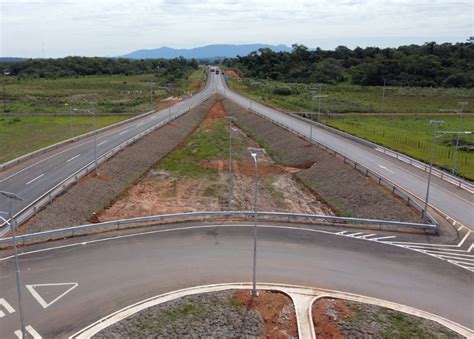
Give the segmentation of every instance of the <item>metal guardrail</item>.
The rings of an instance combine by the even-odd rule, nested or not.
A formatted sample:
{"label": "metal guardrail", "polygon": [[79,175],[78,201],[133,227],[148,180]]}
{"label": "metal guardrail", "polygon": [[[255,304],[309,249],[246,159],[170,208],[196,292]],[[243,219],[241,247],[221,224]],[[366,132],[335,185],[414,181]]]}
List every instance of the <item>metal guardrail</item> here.
{"label": "metal guardrail", "polygon": [[[302,117],[294,113],[290,113],[290,115],[298,119],[312,124],[328,131],[332,133],[337,134],[378,151],[395,158],[398,160],[422,170],[425,172],[429,172],[429,165],[421,161],[412,158],[408,156],[372,142],[332,127]],[[432,170],[432,174],[454,185],[471,193],[474,193],[474,184],[468,181],[448,173],[433,166]]]}
{"label": "metal guardrail", "polygon": [[[67,144],[75,142],[90,137],[94,136],[95,130],[87,133],[68,139],[26,154],[19,157],[6,162],[0,165],[0,172],[17,165],[27,160],[31,159],[40,155],[59,148]],[[143,118],[156,112],[156,110],[152,110],[141,114],[131,118],[97,129],[97,133],[98,133],[115,128],[127,123]]]}
{"label": "metal guardrail", "polygon": [[[305,135],[295,130],[272,119],[271,118],[252,109],[248,109],[252,112],[268,120],[284,129],[289,131],[310,142],[315,144],[329,153],[343,160],[343,162],[352,166],[367,177],[371,178],[391,190],[392,193],[398,196],[406,202],[408,206],[415,208],[419,213],[423,215],[423,208],[400,187],[391,181],[381,176],[342,154],[339,153],[326,145],[311,139]],[[438,226],[438,223],[434,217],[428,212],[425,215],[426,221],[433,225]]]}
{"label": "metal guardrail", "polygon": [[[30,234],[20,235],[16,236],[17,243],[22,245],[90,234],[136,227],[141,227],[153,225],[159,223],[170,223],[196,221],[204,222],[206,220],[228,218],[240,218],[253,220],[254,216],[254,211],[204,211],[198,212],[159,215],[127,219],[90,224],[53,230]],[[279,212],[257,212],[258,216],[261,220],[276,220],[291,223],[308,223],[348,225],[375,225],[380,229],[384,228],[395,229],[408,229],[429,231],[436,234],[438,225],[369,219],[342,217],[323,215],[304,214]],[[0,239],[0,247],[9,246],[12,241],[10,237]]]}
{"label": "metal guardrail", "polygon": [[[65,179],[42,195],[27,206],[15,214],[15,217],[18,226],[27,220],[36,214],[48,204],[52,202],[54,198],[64,193],[71,185],[75,184],[78,180],[87,175],[95,169],[95,162],[92,161]],[[200,103],[197,103],[183,110],[173,114],[158,124],[125,141],[111,150],[98,157],[98,165],[108,160],[121,150],[137,141],[139,139],[175,119],[188,112]],[[213,94],[211,93],[204,96],[203,101],[207,100]],[[5,228],[6,224],[5,221],[0,227]],[[4,230],[0,231],[3,235]]]}

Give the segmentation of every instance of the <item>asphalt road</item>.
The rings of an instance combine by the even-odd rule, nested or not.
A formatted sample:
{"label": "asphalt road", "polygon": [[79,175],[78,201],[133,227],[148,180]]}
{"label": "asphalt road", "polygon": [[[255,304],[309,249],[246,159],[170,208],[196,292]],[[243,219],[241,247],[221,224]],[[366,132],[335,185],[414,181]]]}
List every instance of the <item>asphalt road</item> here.
{"label": "asphalt road", "polygon": [[[94,137],[89,138],[72,143],[51,151],[43,155],[31,159],[0,173],[0,190],[16,193],[23,198],[25,202],[15,202],[13,209],[15,213],[31,203],[62,181],[94,160]],[[170,115],[170,109],[166,108],[153,114],[109,130],[97,134],[97,150],[98,156],[106,153],[122,143],[130,139],[155,125],[167,120]],[[215,80],[212,76],[202,91],[171,107],[171,116],[183,110],[200,103],[215,92]],[[0,196],[0,211],[8,212],[8,201]],[[8,216],[0,214],[0,216],[6,217]]]}
{"label": "asphalt road", "polygon": [[[23,306],[26,323],[45,338],[64,337],[109,314],[128,305],[158,294],[182,288],[215,283],[252,281],[253,226],[194,226],[181,224],[154,229],[139,233],[112,233],[49,243],[39,246],[23,248],[21,259]],[[473,309],[473,273],[433,257],[390,245],[326,233],[292,229],[274,225],[259,229],[257,282],[295,284],[350,292],[392,301],[418,308],[447,318],[470,328],[474,328]],[[0,295],[16,312],[10,313],[0,304],[0,310],[6,314],[0,318],[0,338],[15,338],[14,332],[20,328],[15,283],[14,261],[3,250],[0,261]],[[25,285],[71,283],[61,286],[37,286],[33,288],[49,307],[44,308]],[[72,286],[73,289],[53,303],[51,302]],[[40,248],[46,250],[29,253]]]}
{"label": "asphalt road", "polygon": [[[428,174],[410,165],[404,164],[397,160],[365,146],[317,127],[313,126],[312,136],[314,140],[329,147],[350,159],[354,160],[374,172],[388,179],[411,194],[424,200],[426,192]],[[474,230],[474,195],[464,190],[458,188],[432,175],[432,184],[430,190],[430,205],[453,219]],[[254,110],[306,136],[310,137],[310,124],[249,99],[230,90],[225,81],[223,76],[216,76],[219,80],[217,84],[218,91],[223,94],[229,99],[246,108],[250,107]]]}

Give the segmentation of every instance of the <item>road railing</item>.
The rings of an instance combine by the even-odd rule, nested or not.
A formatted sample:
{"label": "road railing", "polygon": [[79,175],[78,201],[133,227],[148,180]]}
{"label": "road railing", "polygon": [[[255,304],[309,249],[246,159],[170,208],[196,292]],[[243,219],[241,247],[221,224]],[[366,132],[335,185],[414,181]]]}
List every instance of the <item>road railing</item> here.
{"label": "road railing", "polygon": [[[62,194],[71,186],[77,183],[79,180],[95,170],[95,161],[92,161],[50,189],[14,215],[18,225],[20,225],[38,213],[42,209],[57,197]],[[168,116],[159,123],[138,134],[130,138],[97,158],[97,163],[99,165],[108,160],[126,147],[134,143],[138,140],[173,120],[188,112],[201,103],[198,102],[185,109],[183,109]],[[0,236],[6,233],[6,222],[0,223]],[[211,93],[204,95],[202,100],[205,101],[213,94]]]}
{"label": "road railing", "polygon": [[248,109],[252,112],[268,120],[284,129],[289,131],[310,142],[315,144],[322,149],[336,157],[341,159],[344,163],[348,164],[369,178],[388,188],[392,193],[402,199],[409,206],[416,210],[425,217],[427,223],[434,225],[438,225],[438,223],[434,217],[428,212],[424,213],[424,208],[403,189],[388,179],[370,170],[357,162],[334,150],[326,145],[314,140],[312,140],[307,136],[265,115],[258,112],[253,109]]}
{"label": "road railing", "polygon": [[[52,230],[29,234],[17,235],[16,240],[19,245],[24,245],[54,240],[118,230],[139,227],[153,226],[162,224],[192,222],[205,222],[245,220],[252,221],[255,215],[253,211],[201,211],[194,212],[148,216],[89,224]],[[406,222],[332,216],[326,215],[291,213],[279,212],[257,212],[259,221],[265,221],[280,222],[298,224],[314,224],[328,226],[347,226],[385,230],[398,230],[416,232],[422,232],[437,233],[437,225],[433,224],[414,223]],[[10,237],[0,239],[0,248],[9,248],[12,240]]]}
{"label": "road railing", "polygon": [[6,162],[0,165],[0,172],[17,165],[27,160],[34,158],[38,156],[72,143],[91,137],[96,133],[100,133],[140,119],[141,119],[150,115],[156,113],[156,110],[152,110],[113,124],[106,126],[95,131],[88,132],[84,134],[70,138],[46,147],[40,149],[26,154],[19,157]]}
{"label": "road railing", "polygon": [[[430,165],[410,157],[406,155],[369,141],[332,127],[311,120],[303,117],[295,113],[290,113],[290,115],[298,119],[314,125],[318,127],[351,140],[385,154],[419,169],[425,172],[429,172]],[[447,182],[452,184],[471,193],[474,193],[474,184],[468,181],[446,172],[435,167],[432,167],[432,174]]]}

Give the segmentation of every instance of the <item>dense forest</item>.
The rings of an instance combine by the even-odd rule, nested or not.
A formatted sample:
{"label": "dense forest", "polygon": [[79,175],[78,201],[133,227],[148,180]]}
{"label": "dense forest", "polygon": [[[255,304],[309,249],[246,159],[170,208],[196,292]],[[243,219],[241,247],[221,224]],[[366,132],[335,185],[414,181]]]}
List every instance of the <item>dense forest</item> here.
{"label": "dense forest", "polygon": [[23,61],[11,62],[0,62],[0,72],[21,78],[25,77],[32,78],[53,78],[96,75],[113,75],[117,74],[130,75],[149,73],[154,73],[159,74],[169,81],[182,77],[189,68],[197,69],[198,65],[197,61],[193,59],[189,60],[183,58],[169,59],[171,60],[159,59],[135,60],[92,57],[67,57],[56,59],[28,59]]}
{"label": "dense forest", "polygon": [[261,49],[246,56],[222,60],[226,66],[238,69],[247,77],[276,80],[286,82],[316,83],[315,82],[332,84],[345,81],[350,81],[355,84],[366,85],[381,85],[385,84],[401,86],[442,87],[457,87],[474,88],[474,45],[472,41],[465,43],[448,43],[438,44],[431,42],[420,45],[401,46],[397,48],[383,48],[371,47],[350,49],[342,45],[333,50],[323,50],[319,48],[310,51],[306,46],[295,44],[291,52],[274,52],[269,49]]}

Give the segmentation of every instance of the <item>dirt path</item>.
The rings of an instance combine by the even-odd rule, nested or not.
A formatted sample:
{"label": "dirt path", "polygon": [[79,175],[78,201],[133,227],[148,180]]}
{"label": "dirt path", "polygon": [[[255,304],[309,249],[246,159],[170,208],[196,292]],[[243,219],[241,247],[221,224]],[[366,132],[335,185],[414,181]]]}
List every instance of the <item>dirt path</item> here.
{"label": "dirt path", "polygon": [[[190,176],[164,170],[160,164],[148,172],[145,177],[132,187],[108,208],[99,213],[98,220],[102,221],[161,214],[200,211],[228,210],[228,160],[223,156],[216,159],[195,159],[201,168],[214,170],[211,175]],[[260,157],[259,175],[260,177],[258,209],[266,211],[279,211],[314,214],[334,214],[328,206],[319,199],[308,189],[295,179],[295,175],[302,169],[275,164],[271,157],[265,154]],[[232,209],[237,210],[252,210],[254,202],[255,168],[254,163],[247,148],[259,146],[244,133],[233,126],[233,137],[234,149],[232,165],[233,194]],[[212,130],[227,123],[224,118],[226,114],[223,104],[218,101],[209,110],[200,124],[195,133],[198,137],[192,135],[183,143],[183,148],[191,149],[199,155],[199,136],[214,132]],[[215,147],[226,146],[228,141],[227,127],[222,135],[217,135]],[[221,155],[228,155],[226,148]]]}

